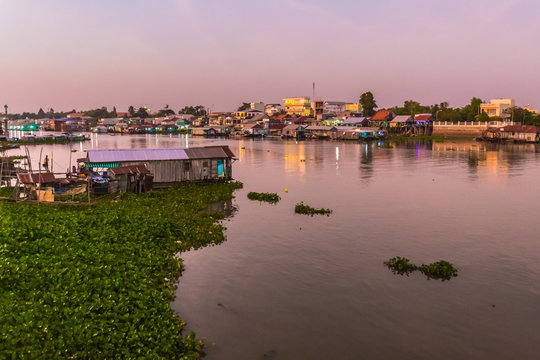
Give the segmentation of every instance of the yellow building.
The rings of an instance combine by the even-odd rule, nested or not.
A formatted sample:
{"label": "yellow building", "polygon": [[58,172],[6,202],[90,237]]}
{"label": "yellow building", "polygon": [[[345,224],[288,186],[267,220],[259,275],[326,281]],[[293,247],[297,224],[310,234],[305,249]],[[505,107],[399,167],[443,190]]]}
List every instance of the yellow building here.
{"label": "yellow building", "polygon": [[296,114],[297,115],[308,116],[312,116],[313,112],[310,101],[310,97],[299,97],[295,98],[284,98],[283,103],[286,113],[290,115]]}
{"label": "yellow building", "polygon": [[534,114],[538,114],[538,110],[534,109],[533,108],[532,110],[530,105],[528,105],[524,107],[524,109]]}
{"label": "yellow building", "polygon": [[488,103],[482,103],[480,106],[481,112],[486,112],[488,116],[492,117],[495,116],[506,118],[511,117],[511,114],[507,110],[515,107],[515,99],[493,99]]}
{"label": "yellow building", "polygon": [[345,110],[347,111],[358,112],[360,111],[360,107],[359,103],[349,103],[345,104]]}

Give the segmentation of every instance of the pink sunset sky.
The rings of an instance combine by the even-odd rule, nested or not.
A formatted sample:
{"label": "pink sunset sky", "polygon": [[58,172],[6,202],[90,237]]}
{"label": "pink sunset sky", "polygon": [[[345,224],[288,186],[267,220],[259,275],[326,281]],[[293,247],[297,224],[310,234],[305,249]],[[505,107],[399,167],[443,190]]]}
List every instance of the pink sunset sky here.
{"label": "pink sunset sky", "polygon": [[540,31],[540,2],[536,0],[355,0],[159,0],[103,0],[85,1],[63,0],[0,0],[0,103],[9,105],[9,113],[53,108],[57,110],[82,110],[104,106],[126,112],[129,105],[158,109],[168,103],[175,111],[186,105],[204,105],[214,111],[233,111],[243,101],[280,102],[283,97],[311,96],[313,80],[317,85],[317,97],[326,100],[357,101],[361,92],[372,91],[380,108],[400,104],[410,99],[429,104],[447,101],[453,106],[463,106],[474,96],[485,98],[514,97],[518,105],[540,107],[540,47],[537,42]]}

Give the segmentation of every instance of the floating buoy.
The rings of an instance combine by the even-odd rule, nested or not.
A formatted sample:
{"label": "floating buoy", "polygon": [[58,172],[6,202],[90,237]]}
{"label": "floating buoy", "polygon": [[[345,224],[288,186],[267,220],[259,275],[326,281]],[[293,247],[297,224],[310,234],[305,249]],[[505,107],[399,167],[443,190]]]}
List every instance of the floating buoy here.
{"label": "floating buoy", "polygon": [[288,193],[288,189],[286,187],[285,189],[285,193]]}

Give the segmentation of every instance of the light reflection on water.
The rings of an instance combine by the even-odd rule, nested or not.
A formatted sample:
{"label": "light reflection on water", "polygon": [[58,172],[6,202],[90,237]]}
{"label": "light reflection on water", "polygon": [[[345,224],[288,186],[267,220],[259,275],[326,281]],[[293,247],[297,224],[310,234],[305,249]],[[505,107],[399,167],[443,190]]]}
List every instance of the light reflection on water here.
{"label": "light reflection on water", "polygon": [[[84,148],[169,147],[228,144],[239,159],[234,163],[233,176],[244,183],[232,205],[239,210],[225,222],[228,240],[221,245],[184,254],[186,270],[180,281],[178,297],[172,305],[188,323],[188,330],[194,330],[216,346],[209,346],[207,359],[255,359],[269,357],[277,359],[527,359],[540,358],[540,281],[540,253],[537,184],[540,174],[538,146],[528,144],[500,145],[461,141],[438,143],[422,141],[380,146],[376,143],[366,144],[327,141],[315,142],[204,139],[181,136],[123,136],[93,135],[92,140],[75,147],[73,158],[85,156]],[[459,276],[448,282],[428,281],[418,273],[407,277],[394,276],[382,262],[396,255],[405,256],[419,264],[445,259],[455,264],[460,270]],[[315,207],[329,207],[335,211],[330,217],[307,217],[294,214],[294,204],[301,201]],[[44,155],[54,152],[55,169],[69,166],[69,145],[43,145]],[[276,206],[249,200],[245,197],[249,191],[276,192],[283,198]],[[33,157],[39,156],[39,146],[28,149]]]}

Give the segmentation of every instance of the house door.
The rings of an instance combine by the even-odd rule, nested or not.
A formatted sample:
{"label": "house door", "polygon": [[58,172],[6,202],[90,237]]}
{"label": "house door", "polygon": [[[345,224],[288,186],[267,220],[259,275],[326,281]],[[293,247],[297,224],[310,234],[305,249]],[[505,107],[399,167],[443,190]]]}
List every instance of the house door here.
{"label": "house door", "polygon": [[221,160],[217,160],[218,176],[220,176],[220,177],[224,176],[224,161],[222,158]]}

